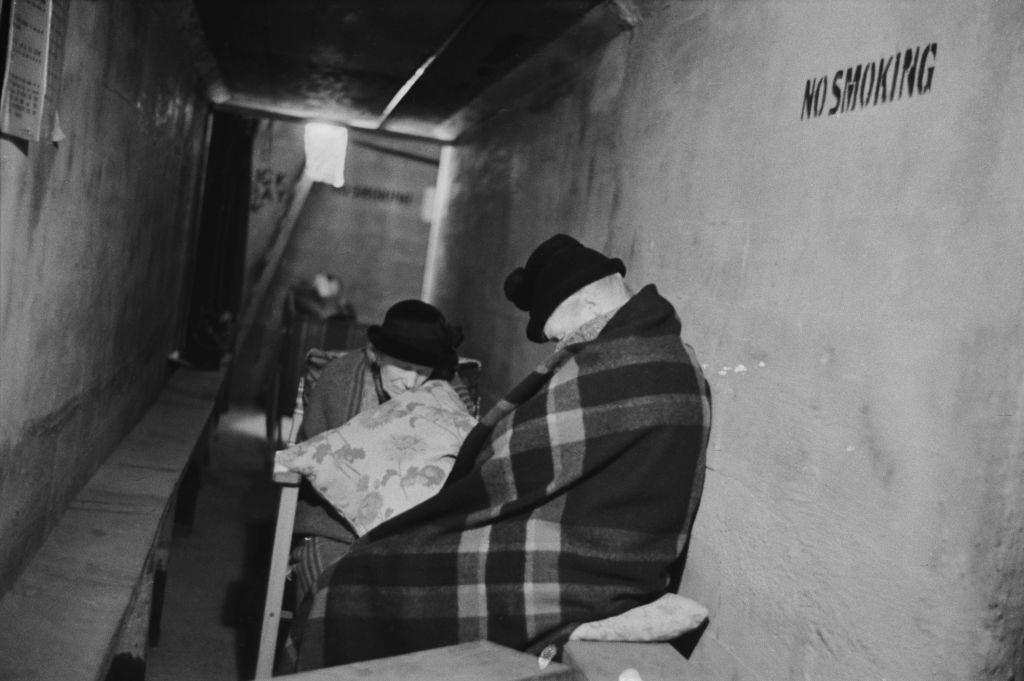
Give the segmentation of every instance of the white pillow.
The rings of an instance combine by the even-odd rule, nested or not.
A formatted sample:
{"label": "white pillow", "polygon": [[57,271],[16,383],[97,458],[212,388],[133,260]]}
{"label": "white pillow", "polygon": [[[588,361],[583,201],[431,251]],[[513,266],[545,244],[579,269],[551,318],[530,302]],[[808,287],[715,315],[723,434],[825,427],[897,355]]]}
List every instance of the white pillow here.
{"label": "white pillow", "polygon": [[307,477],[315,489],[362,535],[385,520],[418,504],[437,493],[445,481],[464,438],[476,423],[457,393],[447,381],[431,380],[416,389],[401,394],[376,408],[364,411],[340,427],[326,431],[294,446],[276,453],[275,463]]}
{"label": "white pillow", "polygon": [[675,593],[666,593],[655,601],[636,607],[621,614],[597,621],[585,623],[576,628],[570,636],[570,640],[653,642],[674,640],[683,634],[696,629],[708,618],[709,611],[706,607],[695,601]]}

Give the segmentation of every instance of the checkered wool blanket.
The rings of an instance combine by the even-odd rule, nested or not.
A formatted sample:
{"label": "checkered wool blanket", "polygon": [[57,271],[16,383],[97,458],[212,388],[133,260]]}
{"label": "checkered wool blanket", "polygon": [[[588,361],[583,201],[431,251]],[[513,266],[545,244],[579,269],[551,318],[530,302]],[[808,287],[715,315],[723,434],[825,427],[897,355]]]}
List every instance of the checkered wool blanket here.
{"label": "checkered wool blanket", "polygon": [[691,350],[680,341],[680,324],[670,303],[648,285],[619,310],[593,341],[567,346],[553,354],[490,411],[465,441],[446,486],[438,495],[381,525],[355,543],[351,552],[325,571],[314,594],[300,611],[292,633],[302,670],[357,661],[480,639],[535,653],[550,643],[561,644],[578,624],[618,614],[659,597],[668,586],[668,568],[684,548],[703,482],[704,460],[710,425],[710,392]]}

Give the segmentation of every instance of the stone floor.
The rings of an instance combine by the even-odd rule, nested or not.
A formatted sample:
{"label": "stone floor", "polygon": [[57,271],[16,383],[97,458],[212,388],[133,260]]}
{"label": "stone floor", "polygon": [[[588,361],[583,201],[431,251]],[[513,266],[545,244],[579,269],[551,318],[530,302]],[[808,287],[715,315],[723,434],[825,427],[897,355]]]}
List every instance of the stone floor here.
{"label": "stone floor", "polygon": [[149,651],[147,681],[234,681],[253,678],[266,571],[277,496],[264,467],[269,455],[263,413],[253,408],[234,406],[220,418],[208,466],[203,469],[193,527],[190,532],[178,531],[172,545],[158,645]]}

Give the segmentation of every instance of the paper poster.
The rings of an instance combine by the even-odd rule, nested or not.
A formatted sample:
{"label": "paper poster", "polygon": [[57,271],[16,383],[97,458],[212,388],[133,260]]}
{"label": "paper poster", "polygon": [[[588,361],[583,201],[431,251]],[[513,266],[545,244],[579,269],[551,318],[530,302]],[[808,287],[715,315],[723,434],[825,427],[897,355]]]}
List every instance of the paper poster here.
{"label": "paper poster", "polygon": [[56,120],[57,103],[59,99],[64,43],[67,19],[67,0],[12,0],[6,62],[0,99],[0,132],[34,141],[53,139],[59,136]]}

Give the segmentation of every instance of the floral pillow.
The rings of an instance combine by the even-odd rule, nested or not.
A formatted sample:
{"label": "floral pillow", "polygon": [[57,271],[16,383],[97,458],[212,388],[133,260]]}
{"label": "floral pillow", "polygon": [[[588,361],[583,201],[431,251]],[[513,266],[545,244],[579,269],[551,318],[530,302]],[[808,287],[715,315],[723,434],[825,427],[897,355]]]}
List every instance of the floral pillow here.
{"label": "floral pillow", "polygon": [[374,409],[364,411],[340,427],[326,431],[294,446],[276,453],[275,462],[308,478],[314,488],[362,535],[385,520],[418,504],[437,493],[447,477],[463,439],[476,423],[453,387],[446,381],[430,380],[418,388],[395,397]]}

